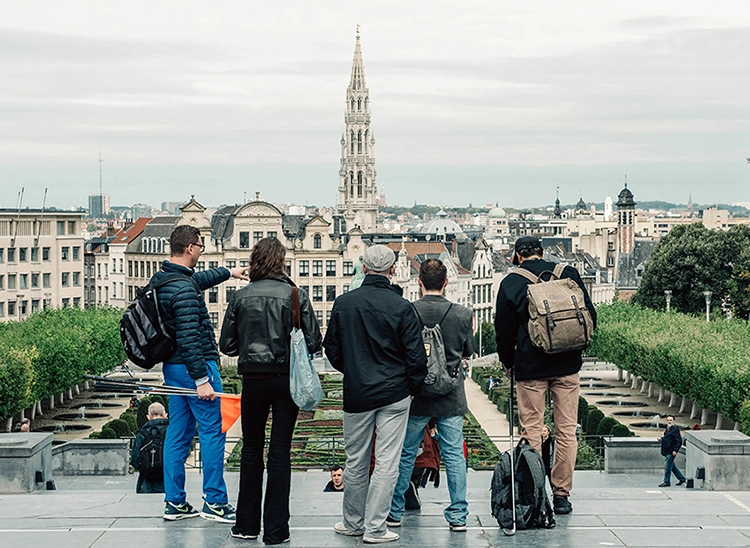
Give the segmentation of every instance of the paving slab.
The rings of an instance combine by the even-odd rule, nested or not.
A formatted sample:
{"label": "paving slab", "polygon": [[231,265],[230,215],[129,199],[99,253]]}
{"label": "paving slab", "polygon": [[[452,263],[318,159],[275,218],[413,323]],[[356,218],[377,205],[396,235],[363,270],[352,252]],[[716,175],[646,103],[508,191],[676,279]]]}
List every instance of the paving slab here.
{"label": "paving slab", "polygon": [[[393,547],[466,547],[631,546],[750,546],[750,492],[710,492],[680,488],[660,489],[652,485],[657,478],[647,475],[610,475],[597,472],[576,472],[571,500],[574,507],[572,515],[556,517],[557,525],[553,530],[519,531],[511,538],[502,533],[490,511],[489,488],[492,472],[470,471],[467,478],[470,515],[465,533],[450,532],[442,513],[449,500],[446,486],[421,488],[422,510],[406,512],[397,531],[402,537]],[[163,522],[163,495],[137,495],[132,475],[123,481],[105,477],[86,477],[58,483],[58,490],[0,496],[0,546],[14,548],[49,546],[55,548],[130,548],[140,543],[152,548],[193,547],[205,548],[262,546],[262,541],[241,541],[230,537],[230,526],[196,518],[177,522]],[[342,494],[322,493],[330,474],[321,470],[293,473],[291,507],[291,542],[284,546],[338,548],[363,547],[362,538],[336,535],[331,527],[341,518]],[[192,504],[199,505],[202,477],[196,471],[187,474],[187,490]],[[229,472],[225,475],[232,503],[236,500],[239,474]]]}

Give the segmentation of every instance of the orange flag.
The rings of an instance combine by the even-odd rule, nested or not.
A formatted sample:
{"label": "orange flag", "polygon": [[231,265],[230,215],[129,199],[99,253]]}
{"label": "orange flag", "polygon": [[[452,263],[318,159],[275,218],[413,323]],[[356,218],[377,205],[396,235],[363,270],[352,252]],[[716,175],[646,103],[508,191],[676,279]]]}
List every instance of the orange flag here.
{"label": "orange flag", "polygon": [[222,433],[226,433],[237,421],[241,414],[241,395],[231,394],[221,394],[220,397],[222,424]]}

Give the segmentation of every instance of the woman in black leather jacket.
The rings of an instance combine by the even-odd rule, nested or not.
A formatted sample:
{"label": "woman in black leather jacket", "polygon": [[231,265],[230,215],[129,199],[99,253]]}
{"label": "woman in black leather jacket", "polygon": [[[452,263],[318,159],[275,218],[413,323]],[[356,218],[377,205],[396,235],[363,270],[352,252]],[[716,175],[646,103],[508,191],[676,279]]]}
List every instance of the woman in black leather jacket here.
{"label": "woman in black leather jacket", "polygon": [[[272,424],[267,459],[268,476],[263,511],[263,541],[267,544],[279,544],[289,539],[289,501],[291,477],[290,447],[298,409],[291,397],[289,387],[290,335],[292,329],[291,302],[293,283],[285,274],[285,248],[277,238],[265,238],[256,243],[252,251],[249,270],[251,283],[234,293],[228,305],[220,338],[220,349],[225,355],[238,356],[238,373],[243,376],[242,413],[243,446],[241,460],[240,484],[236,523],[231,532],[232,536],[243,539],[257,539],[261,528],[261,509],[264,463],[265,429],[269,414],[272,409]],[[298,290],[302,328],[309,353],[316,353],[321,347],[320,329],[305,290]]]}

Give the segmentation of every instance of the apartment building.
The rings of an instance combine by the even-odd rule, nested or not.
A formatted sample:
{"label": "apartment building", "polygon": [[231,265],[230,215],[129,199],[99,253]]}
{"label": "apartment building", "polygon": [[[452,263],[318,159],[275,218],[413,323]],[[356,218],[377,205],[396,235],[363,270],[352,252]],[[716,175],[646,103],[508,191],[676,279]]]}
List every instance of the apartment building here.
{"label": "apartment building", "polygon": [[37,311],[49,307],[82,306],[84,290],[83,279],[83,238],[81,234],[81,223],[82,213],[58,211],[26,209],[22,210],[0,209],[0,321],[20,320]]}

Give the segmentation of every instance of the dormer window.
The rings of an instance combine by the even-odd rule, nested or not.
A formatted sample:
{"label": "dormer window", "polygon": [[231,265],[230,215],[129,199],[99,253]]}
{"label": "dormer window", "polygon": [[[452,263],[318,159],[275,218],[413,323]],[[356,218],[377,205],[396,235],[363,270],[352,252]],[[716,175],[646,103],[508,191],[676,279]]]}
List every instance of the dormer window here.
{"label": "dormer window", "polygon": [[319,234],[315,234],[313,238],[313,245],[314,249],[321,249],[322,245],[322,240],[320,235]]}

